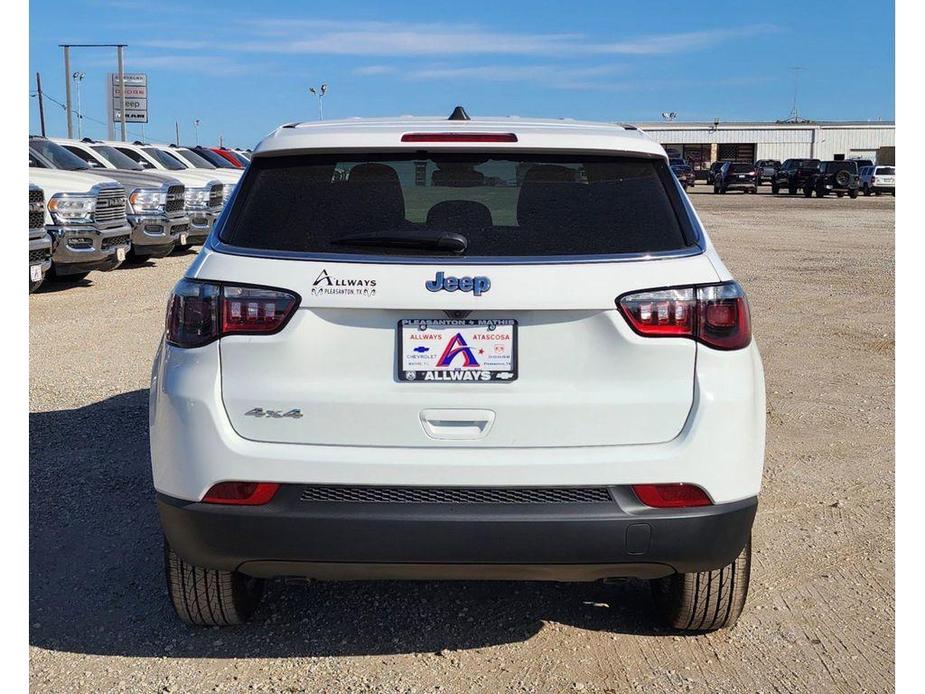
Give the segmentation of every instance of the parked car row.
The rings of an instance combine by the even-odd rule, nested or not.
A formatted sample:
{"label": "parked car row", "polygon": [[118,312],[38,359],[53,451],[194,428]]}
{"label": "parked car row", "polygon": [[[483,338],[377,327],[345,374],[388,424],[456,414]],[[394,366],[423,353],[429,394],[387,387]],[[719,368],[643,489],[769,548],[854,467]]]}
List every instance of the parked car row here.
{"label": "parked car row", "polygon": [[[30,188],[30,292],[38,288],[46,276],[78,280],[94,270],[112,270],[124,263],[166,256],[176,248],[200,244],[205,240],[242,174],[241,167],[211,148],[168,145],[29,137]],[[204,149],[225,164],[216,164],[201,153]],[[237,162],[237,152],[227,150]]]}
{"label": "parked car row", "polygon": [[823,197],[831,193],[839,197],[856,198],[861,191],[866,195],[888,193],[895,195],[895,166],[875,166],[870,160],[860,159],[821,161],[817,159],[788,159],[782,163],[772,160],[759,160],[753,164],[724,161],[714,162],[707,173],[707,183],[713,185],[713,193],[723,194],[730,190],[741,190],[746,193],[757,193],[758,187],[766,180],[770,182],[772,194],[785,193],[792,195],[801,193],[806,197]]}

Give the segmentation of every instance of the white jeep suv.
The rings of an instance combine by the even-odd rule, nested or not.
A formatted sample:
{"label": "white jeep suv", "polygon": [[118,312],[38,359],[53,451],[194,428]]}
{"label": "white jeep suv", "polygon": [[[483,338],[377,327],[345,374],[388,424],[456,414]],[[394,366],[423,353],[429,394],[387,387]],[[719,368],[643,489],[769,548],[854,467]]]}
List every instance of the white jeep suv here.
{"label": "white jeep suv", "polygon": [[663,148],[633,126],[519,119],[461,120],[403,118],[285,124],[262,141],[207,243],[170,297],[165,335],[154,362],[149,410],[153,477],[163,530],[168,591],[179,616],[189,624],[222,625],[245,621],[256,607],[264,579],[492,579],[590,581],[624,577],[651,579],[657,602],[674,628],[705,631],[734,624],[743,606],[749,581],[751,532],[762,475],[765,435],[764,379],[744,293],[719,258],[670,169]]}

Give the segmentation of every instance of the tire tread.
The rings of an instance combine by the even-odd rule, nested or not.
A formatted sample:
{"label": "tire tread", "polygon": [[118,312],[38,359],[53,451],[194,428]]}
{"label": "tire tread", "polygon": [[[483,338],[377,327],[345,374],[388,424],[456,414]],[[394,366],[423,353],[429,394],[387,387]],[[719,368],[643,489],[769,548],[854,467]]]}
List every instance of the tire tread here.
{"label": "tire tread", "polygon": [[184,561],[174,551],[164,539],[164,560],[168,595],[179,618],[187,624],[201,626],[228,626],[246,622],[259,601],[263,582],[230,571],[202,568]]}

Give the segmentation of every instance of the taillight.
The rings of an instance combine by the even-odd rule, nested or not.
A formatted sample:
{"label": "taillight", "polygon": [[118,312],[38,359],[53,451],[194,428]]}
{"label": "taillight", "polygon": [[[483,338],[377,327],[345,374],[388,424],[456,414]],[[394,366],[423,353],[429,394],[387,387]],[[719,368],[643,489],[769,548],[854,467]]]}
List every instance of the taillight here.
{"label": "taillight", "polygon": [[241,334],[269,334],[281,330],[298,306],[299,297],[292,292],[262,287],[252,287],[186,279],[182,279],[175,287],[168,305],[166,323],[166,338],[169,343],[182,347],[200,347],[226,335]]}
{"label": "taillight", "polygon": [[751,339],[750,316],[746,296],[740,285],[736,281],[713,285],[671,288],[626,294],[617,299],[617,306],[635,332],[646,337],[680,337],[694,339],[713,348],[727,350],[737,349],[747,346]]}
{"label": "taillight", "polygon": [[210,488],[202,499],[203,503],[238,505],[263,505],[272,500],[280,485],[275,483],[241,482],[236,481],[217,483]]}
{"label": "taillight", "polygon": [[695,485],[682,483],[669,483],[665,484],[639,484],[631,486],[642,504],[655,508],[672,508],[695,507],[712,505],[712,501],[703,489]]}
{"label": "taillight", "polygon": [[433,142],[469,142],[480,143],[499,142],[506,143],[519,141],[516,134],[512,133],[441,132],[437,133],[406,133],[402,135],[401,142],[414,142],[418,143]]}

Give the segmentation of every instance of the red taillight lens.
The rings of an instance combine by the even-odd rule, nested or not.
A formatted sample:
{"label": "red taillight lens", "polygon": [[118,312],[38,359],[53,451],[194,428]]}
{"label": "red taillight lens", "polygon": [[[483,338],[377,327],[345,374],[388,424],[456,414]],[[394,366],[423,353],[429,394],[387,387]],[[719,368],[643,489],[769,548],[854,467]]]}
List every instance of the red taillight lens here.
{"label": "red taillight lens", "polygon": [[239,482],[235,481],[218,483],[212,486],[201,500],[205,503],[239,505],[263,505],[272,500],[280,485],[275,483]]}
{"label": "red taillight lens", "polygon": [[222,334],[249,333],[267,333],[277,331],[289,316],[296,303],[296,297],[291,293],[268,289],[232,286],[224,286],[222,293]]}
{"label": "red taillight lens", "polygon": [[401,142],[423,143],[430,142],[434,143],[447,142],[466,142],[479,143],[496,142],[507,143],[519,141],[515,133],[465,133],[441,132],[439,133],[408,133],[402,134]]}
{"label": "red taillight lens", "polygon": [[744,292],[736,282],[729,282],[716,285],[673,288],[635,293],[622,296],[616,301],[619,309],[635,332],[647,337],[683,337],[695,339],[711,347],[728,350],[746,347],[751,338],[749,309]]}
{"label": "red taillight lens", "polygon": [[636,495],[644,505],[656,508],[676,508],[706,506],[713,503],[705,491],[695,485],[680,483],[671,483],[669,484],[641,484],[632,486]]}
{"label": "red taillight lens", "polygon": [[183,279],[175,287],[168,306],[166,325],[166,338],[169,343],[182,347],[199,347],[225,335],[242,334],[264,334],[276,332],[284,326],[298,305],[299,297],[293,293],[270,288],[248,287]]}

